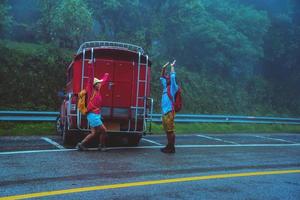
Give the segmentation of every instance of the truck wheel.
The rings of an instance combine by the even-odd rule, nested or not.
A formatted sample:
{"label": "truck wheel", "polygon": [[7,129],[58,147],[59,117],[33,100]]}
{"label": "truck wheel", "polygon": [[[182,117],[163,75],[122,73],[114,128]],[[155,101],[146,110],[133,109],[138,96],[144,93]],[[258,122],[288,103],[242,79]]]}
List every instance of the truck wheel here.
{"label": "truck wheel", "polygon": [[128,145],[131,146],[138,146],[139,143],[142,136],[141,134],[132,134],[134,135],[129,135],[128,138]]}
{"label": "truck wheel", "polygon": [[63,144],[66,145],[74,145],[73,137],[69,130],[68,129],[68,124],[66,121],[62,129],[62,136]]}
{"label": "truck wheel", "polygon": [[56,131],[58,135],[62,136],[63,130],[63,126],[60,119],[61,119],[59,115],[56,119]]}

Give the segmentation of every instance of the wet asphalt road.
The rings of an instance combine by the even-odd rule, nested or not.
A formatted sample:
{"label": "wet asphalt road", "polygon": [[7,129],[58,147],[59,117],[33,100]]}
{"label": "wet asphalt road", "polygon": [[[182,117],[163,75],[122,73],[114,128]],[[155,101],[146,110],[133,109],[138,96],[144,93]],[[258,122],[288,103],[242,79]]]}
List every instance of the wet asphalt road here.
{"label": "wet asphalt road", "polygon": [[[176,137],[177,150],[176,154],[168,155],[162,153],[158,150],[166,141],[165,136],[146,136],[136,148],[123,147],[119,148],[113,148],[106,152],[91,151],[79,152],[73,149],[65,149],[61,144],[61,139],[55,136],[43,137],[0,137],[0,197],[11,196],[16,195],[40,193],[39,199],[250,199],[300,199],[300,134],[196,134]],[[276,170],[277,174],[265,174]],[[116,184],[124,184],[117,188]],[[57,194],[49,193],[56,190]],[[167,183],[161,180],[169,179]],[[148,183],[156,179],[156,182]],[[299,170],[294,172],[288,170]],[[66,190],[64,195],[62,190]]]}

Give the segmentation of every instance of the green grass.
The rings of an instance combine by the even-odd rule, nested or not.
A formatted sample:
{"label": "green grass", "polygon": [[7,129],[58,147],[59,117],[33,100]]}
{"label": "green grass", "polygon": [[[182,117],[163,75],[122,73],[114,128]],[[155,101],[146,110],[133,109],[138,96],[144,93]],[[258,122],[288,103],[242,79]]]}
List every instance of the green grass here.
{"label": "green grass", "polygon": [[[281,125],[277,124],[273,125],[265,124],[252,124],[214,123],[189,123],[183,124],[179,123],[175,125],[176,134],[181,134],[204,133],[277,133],[281,132],[288,133],[300,133],[300,125]],[[9,136],[42,135],[56,135],[55,125],[56,126],[55,122],[18,122],[0,122],[0,136]],[[152,134],[163,134],[164,132],[161,124],[157,123],[152,123]]]}
{"label": "green grass", "polygon": [[0,122],[0,136],[20,136],[39,135],[52,135],[56,134],[56,123],[54,122],[34,122],[36,123],[30,122],[21,122],[23,123],[17,122]]}
{"label": "green grass", "polygon": [[26,55],[29,55],[36,54],[44,50],[47,48],[51,47],[63,50],[66,56],[70,56],[74,54],[73,50],[62,48],[54,47],[53,45],[44,43],[39,43],[41,44],[35,43],[21,42],[17,42],[9,40],[0,40],[0,44],[4,45],[5,46],[10,49],[16,50]]}
{"label": "green grass", "polygon": [[41,50],[42,46],[39,44],[30,43],[22,42],[16,42],[8,40],[0,40],[7,48],[12,49],[17,49],[17,50],[26,54],[28,54],[37,53],[40,48]]}

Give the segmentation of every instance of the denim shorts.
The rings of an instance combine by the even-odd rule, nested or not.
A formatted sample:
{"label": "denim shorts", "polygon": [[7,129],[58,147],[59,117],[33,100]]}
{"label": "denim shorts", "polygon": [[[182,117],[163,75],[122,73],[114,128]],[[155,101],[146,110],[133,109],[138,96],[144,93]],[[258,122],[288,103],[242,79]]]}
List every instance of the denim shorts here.
{"label": "denim shorts", "polygon": [[90,111],[87,115],[88,122],[91,128],[92,126],[93,128],[99,126],[101,126],[103,123],[101,119],[101,115],[100,114],[96,114],[91,112]]}

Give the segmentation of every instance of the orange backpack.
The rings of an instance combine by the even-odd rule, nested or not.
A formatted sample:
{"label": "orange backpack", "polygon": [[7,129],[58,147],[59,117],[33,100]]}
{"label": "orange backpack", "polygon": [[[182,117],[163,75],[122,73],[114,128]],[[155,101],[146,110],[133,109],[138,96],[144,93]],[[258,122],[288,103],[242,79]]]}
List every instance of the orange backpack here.
{"label": "orange backpack", "polygon": [[86,115],[87,113],[87,109],[86,100],[87,96],[86,95],[87,93],[85,89],[84,89],[80,91],[78,95],[78,100],[77,107],[79,111],[80,111],[82,115]]}

